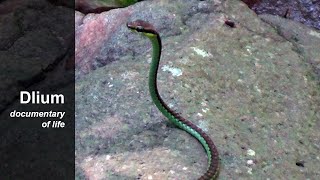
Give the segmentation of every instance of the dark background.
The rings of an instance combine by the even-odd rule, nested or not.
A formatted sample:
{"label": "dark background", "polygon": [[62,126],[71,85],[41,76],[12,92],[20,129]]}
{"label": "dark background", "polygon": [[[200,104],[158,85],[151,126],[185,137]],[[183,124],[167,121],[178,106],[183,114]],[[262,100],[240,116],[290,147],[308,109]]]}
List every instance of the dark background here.
{"label": "dark background", "polygon": [[[74,0],[61,1],[31,0],[10,0],[0,2],[0,122],[0,179],[74,179],[74,62]],[[63,94],[65,99],[65,104],[36,105],[26,104],[20,104],[19,97],[20,91],[40,91],[41,94]],[[67,125],[63,128],[42,128],[41,124],[50,120],[61,120],[58,118],[12,118],[8,115],[14,110],[21,112],[32,112],[36,111],[40,112],[55,111],[65,112],[64,119],[60,119]]]}

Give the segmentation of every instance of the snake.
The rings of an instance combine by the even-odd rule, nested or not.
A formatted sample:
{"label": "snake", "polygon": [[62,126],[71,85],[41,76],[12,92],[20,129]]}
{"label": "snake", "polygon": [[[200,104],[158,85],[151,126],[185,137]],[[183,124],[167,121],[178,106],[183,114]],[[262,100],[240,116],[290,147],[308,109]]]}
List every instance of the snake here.
{"label": "snake", "polygon": [[208,158],[208,166],[207,171],[197,180],[208,180],[217,179],[219,172],[219,158],[218,151],[215,145],[210,137],[200,128],[194,124],[190,121],[184,118],[179,114],[175,111],[170,108],[163,100],[160,95],[158,91],[157,84],[157,77],[159,65],[161,54],[162,45],[160,35],[155,29],[153,25],[146,21],[140,19],[133,21],[131,21],[126,24],[129,29],[142,35],[146,37],[151,41],[152,47],[152,58],[149,73],[148,84],[149,88],[149,92],[151,96],[152,100],[155,105],[164,116],[171,122],[178,127],[190,134],[199,141],[205,150]]}

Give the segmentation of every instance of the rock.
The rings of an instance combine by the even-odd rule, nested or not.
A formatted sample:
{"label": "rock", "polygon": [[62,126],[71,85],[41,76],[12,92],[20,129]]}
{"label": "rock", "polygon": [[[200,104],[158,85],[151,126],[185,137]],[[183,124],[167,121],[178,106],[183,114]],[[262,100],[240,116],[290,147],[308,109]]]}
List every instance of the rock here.
{"label": "rock", "polygon": [[[100,14],[78,15],[82,22],[76,26],[76,130],[76,179],[132,179],[136,178],[147,179],[149,174],[155,179],[197,179],[207,168],[207,158],[201,145],[191,136],[169,123],[153,104],[148,92],[147,81],[152,49],[149,40],[131,32],[125,26],[126,22],[138,19],[146,20],[153,24],[162,37],[163,48],[158,77],[159,91],[165,102],[182,115],[206,131],[218,147],[222,166],[219,174],[223,178],[258,179],[262,177],[296,179],[314,179],[320,175],[320,163],[318,155],[320,138],[320,98],[319,83],[311,59],[318,63],[317,35],[318,31],[297,23],[293,26],[287,26],[292,22],[280,19],[278,25],[271,25],[272,18],[259,17],[244,4],[239,1],[192,1],[174,0],[168,1],[145,1],[126,8],[108,11]],[[235,28],[225,25],[226,20],[234,22]],[[179,70],[179,76],[175,75],[173,70]],[[253,164],[248,165],[246,160],[252,160]],[[293,37],[299,37],[295,45]],[[303,167],[297,165],[303,161]],[[255,152],[248,155],[248,150]],[[189,170],[183,171],[184,166]]]}
{"label": "rock", "polygon": [[100,13],[111,9],[125,7],[135,3],[139,1],[140,0],[76,0],[75,3],[76,10],[86,14],[89,13]]}
{"label": "rock", "polygon": [[259,17],[264,21],[268,23],[274,27],[282,37],[289,41],[294,45],[294,49],[297,53],[303,57],[303,60],[310,64],[313,69],[317,79],[320,81],[320,50],[319,52],[320,46],[320,32],[315,29],[305,26],[300,23],[277,16],[269,15],[260,15]]}
{"label": "rock", "polygon": [[[0,164],[0,179],[70,179],[74,178],[73,166],[73,158],[74,154],[73,150],[74,124],[74,99],[72,99],[74,92],[74,69],[65,70],[66,62],[74,53],[74,9],[53,5],[44,0],[8,0],[4,1],[2,0],[0,8],[0,82],[0,134],[0,161],[5,163]],[[20,103],[20,91],[36,91],[43,93],[54,94],[59,92],[65,96],[66,100],[64,105],[58,104],[46,104],[38,105]],[[59,129],[54,129],[44,128],[43,123],[50,122],[54,123],[55,118],[35,117],[25,117],[36,113],[49,112],[56,111],[67,112],[63,120],[66,121],[66,127]],[[68,62],[74,62],[73,59]]]}
{"label": "rock", "polygon": [[298,0],[300,1],[292,0],[260,0],[260,3],[255,4],[252,8],[257,14],[268,14],[281,16],[295,21],[300,22],[310,27],[314,27],[315,28],[320,29],[320,1],[314,0]]}
{"label": "rock", "polygon": [[260,0],[241,0],[246,4],[247,4],[249,8],[251,8],[256,4],[260,2]]}
{"label": "rock", "polygon": [[2,64],[0,65],[1,73],[0,78],[3,83],[0,88],[1,95],[0,100],[0,113],[11,103],[15,100],[18,95],[20,90],[27,88],[41,81],[48,76],[48,71],[56,70],[57,75],[52,75],[53,80],[48,80],[47,88],[53,88],[65,83],[56,80],[64,74],[56,69],[57,64],[62,64],[68,51],[73,45],[74,32],[72,28],[66,29],[70,26],[69,22],[74,22],[73,10],[63,7],[54,6],[46,1],[40,0],[33,0],[21,2],[17,0],[10,3],[5,3],[0,7],[6,7],[3,5],[8,5],[7,8],[11,11],[0,16],[0,57]]}
{"label": "rock", "polygon": [[12,46],[15,40],[19,37],[20,37],[22,32],[20,31],[19,26],[16,25],[17,21],[16,21],[13,13],[8,14],[2,15],[0,17],[0,24],[3,26],[0,26],[0,35],[1,33],[0,40],[0,50],[6,50]]}
{"label": "rock", "polygon": [[14,11],[18,8],[26,5],[27,3],[28,5],[28,1],[22,0],[9,0],[11,1],[7,1],[1,2],[0,7],[0,15],[7,14]]}

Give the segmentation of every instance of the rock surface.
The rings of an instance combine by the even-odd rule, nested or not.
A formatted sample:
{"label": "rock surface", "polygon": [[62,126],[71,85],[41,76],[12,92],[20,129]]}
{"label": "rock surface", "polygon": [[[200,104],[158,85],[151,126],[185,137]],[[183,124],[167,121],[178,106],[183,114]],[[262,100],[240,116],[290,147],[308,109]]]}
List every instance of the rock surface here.
{"label": "rock surface", "polygon": [[320,36],[319,31],[314,30],[314,29],[303,26],[302,27],[300,23],[282,18],[277,16],[269,15],[260,15],[260,18],[264,21],[270,24],[277,30],[280,35],[293,44],[295,51],[303,57],[306,62],[308,62],[314,70],[315,76],[318,82],[320,79]]}
{"label": "rock surface", "polygon": [[[55,6],[43,0],[34,0],[22,1],[17,0],[9,2],[5,1],[1,7],[9,10],[0,16],[0,58],[1,62],[0,69],[1,70],[0,79],[2,83],[0,87],[0,92],[2,96],[0,98],[0,113],[15,100],[18,95],[20,90],[28,88],[34,85],[45,87],[44,89],[54,89],[66,83],[61,81],[61,75],[67,74],[60,72],[65,71],[63,63],[69,58],[68,54],[74,54],[69,50],[73,49],[73,39],[74,35],[72,27],[68,31],[67,27],[73,26],[67,23],[74,21],[73,10],[68,8]],[[36,84],[45,79],[48,84]]]}
{"label": "rock surface", "polygon": [[75,0],[75,4],[76,10],[86,14],[89,13],[99,13],[108,10],[112,9],[117,8],[125,7],[135,3],[139,1],[140,0]]}
{"label": "rock surface", "polygon": [[[169,105],[203,129],[212,137],[219,150],[221,162],[220,179],[259,179],[263,178],[278,179],[317,179],[320,175],[320,130],[319,50],[320,32],[290,21],[268,16],[259,17],[245,5],[239,1],[230,0],[224,1],[175,1],[149,1],[138,3],[130,7],[97,14],[83,15],[77,12],[76,41],[76,175],[76,179],[195,179],[205,172],[207,166],[206,155],[200,144],[188,134],[170,124],[151,102],[147,86],[148,70],[151,58],[151,45],[147,39],[131,32],[125,26],[127,21],[138,19],[149,20],[161,34],[163,45],[163,52],[160,65],[158,82],[160,93]],[[225,25],[227,19],[235,23],[235,28]]]}
{"label": "rock surface", "polygon": [[315,28],[320,29],[320,1],[318,0],[298,0],[300,1],[294,0],[259,0],[259,3],[254,4],[252,8],[257,14],[269,14],[282,16],[295,21],[300,22],[310,27],[314,27]]}

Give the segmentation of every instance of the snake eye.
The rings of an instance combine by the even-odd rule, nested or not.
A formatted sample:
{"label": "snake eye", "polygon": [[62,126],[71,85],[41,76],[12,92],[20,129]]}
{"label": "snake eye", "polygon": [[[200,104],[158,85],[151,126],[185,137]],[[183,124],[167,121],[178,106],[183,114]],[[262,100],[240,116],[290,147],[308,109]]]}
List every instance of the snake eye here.
{"label": "snake eye", "polygon": [[136,30],[138,31],[142,31],[144,28],[141,26],[136,26]]}

